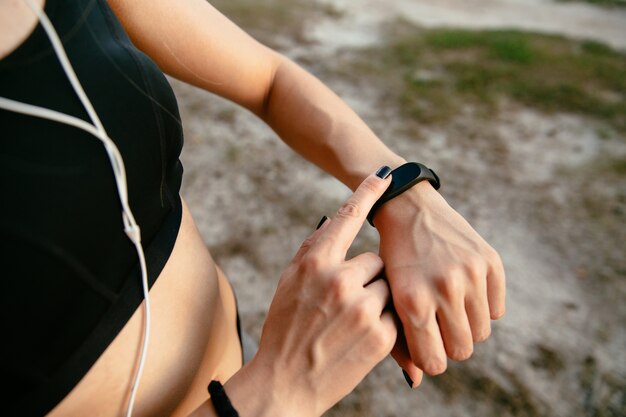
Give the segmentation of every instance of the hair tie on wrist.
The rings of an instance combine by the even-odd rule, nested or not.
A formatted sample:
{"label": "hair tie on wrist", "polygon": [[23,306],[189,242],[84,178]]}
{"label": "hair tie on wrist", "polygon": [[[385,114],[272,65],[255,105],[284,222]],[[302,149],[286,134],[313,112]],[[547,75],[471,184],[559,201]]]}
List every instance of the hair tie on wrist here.
{"label": "hair tie on wrist", "polygon": [[219,417],[239,417],[239,414],[233,406],[224,389],[223,385],[218,381],[212,380],[208,386],[208,391],[211,396],[211,400],[216,411]]}

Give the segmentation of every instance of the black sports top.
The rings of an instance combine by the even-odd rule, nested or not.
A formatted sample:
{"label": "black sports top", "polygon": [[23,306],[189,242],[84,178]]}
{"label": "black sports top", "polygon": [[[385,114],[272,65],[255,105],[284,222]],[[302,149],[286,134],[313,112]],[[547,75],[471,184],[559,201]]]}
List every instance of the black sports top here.
{"label": "black sports top", "polygon": [[[1,265],[0,318],[2,334],[0,368],[3,384],[2,415],[45,415],[71,391],[116,336],[143,300],[137,254],[134,247],[124,233],[119,200],[112,170],[102,142],[82,130],[51,121],[0,110],[0,249]],[[179,196],[182,174],[179,158],[183,140],[176,101],[168,82],[154,62],[134,47],[104,0],[47,0],[45,10],[60,36],[79,79],[108,133],[119,148],[126,166],[130,206],[141,228],[150,284],[154,283],[171,253],[181,221],[181,202]],[[24,43],[0,62],[0,96],[63,112],[90,121],[67,78],[40,24]]]}

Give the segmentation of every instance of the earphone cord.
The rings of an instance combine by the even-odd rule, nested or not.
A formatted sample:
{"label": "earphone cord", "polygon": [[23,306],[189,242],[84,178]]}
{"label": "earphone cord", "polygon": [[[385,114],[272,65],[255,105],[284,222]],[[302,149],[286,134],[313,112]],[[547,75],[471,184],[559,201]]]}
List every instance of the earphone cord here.
{"label": "earphone cord", "polygon": [[48,36],[59,60],[73,88],[90,117],[92,124],[73,116],[52,110],[0,97],[0,108],[73,126],[89,133],[96,137],[103,143],[112,167],[122,209],[122,216],[125,232],[136,248],[141,270],[145,312],[143,335],[143,340],[139,362],[129,396],[126,417],[131,417],[135,400],[146,358],[150,332],[150,300],[148,290],[147,268],[141,238],[140,230],[129,207],[125,166],[118,148],[108,135],[80,83],[71,65],[56,31],[43,10],[31,0],[23,0],[35,13]]}

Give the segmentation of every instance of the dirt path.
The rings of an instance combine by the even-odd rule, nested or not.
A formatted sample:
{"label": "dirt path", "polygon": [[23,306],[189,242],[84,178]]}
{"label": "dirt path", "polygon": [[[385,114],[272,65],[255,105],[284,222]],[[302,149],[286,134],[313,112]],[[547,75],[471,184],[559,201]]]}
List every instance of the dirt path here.
{"label": "dirt path", "polygon": [[[460,115],[445,125],[419,129],[418,133],[406,129],[407,121],[398,109],[383,105],[386,92],[362,75],[341,73],[333,65],[346,51],[380,42],[383,26],[400,16],[425,26],[448,25],[476,28],[504,26],[593,38],[626,49],[626,15],[625,11],[537,0],[413,1],[340,0],[331,2],[335,11],[328,17],[308,22],[304,38],[285,44],[284,52],[316,72],[356,110],[391,147],[408,159],[426,161],[445,175],[444,195],[500,252],[506,265],[508,284],[508,314],[494,325],[492,338],[477,347],[473,358],[461,364],[453,364],[443,377],[427,378],[420,390],[410,392],[393,361],[385,361],[328,416],[614,416],[626,414],[626,306],[626,269],[621,242],[626,240],[626,182],[623,176],[595,178],[592,168],[604,160],[626,160],[626,137],[598,122],[566,114],[548,115],[510,103],[486,123],[479,123],[470,115]],[[245,328],[257,337],[278,276],[303,238],[310,232],[322,214],[332,214],[349,191],[289,151],[268,128],[242,109],[175,81],[186,133],[183,159],[185,174],[183,193],[214,256],[229,275],[237,291]],[[364,228],[354,250],[376,250],[377,236],[371,228]]]}
{"label": "dirt path", "polygon": [[315,26],[312,38],[329,47],[358,46],[374,42],[378,39],[377,34],[383,24],[399,17],[424,27],[438,27],[447,26],[480,29],[511,28],[546,33],[559,34],[574,38],[585,38],[599,41],[620,49],[626,49],[626,8],[600,8],[584,3],[565,3],[546,0],[477,0],[467,1],[445,0],[422,1],[406,0],[328,0],[324,1],[345,15],[340,21],[327,21]]}

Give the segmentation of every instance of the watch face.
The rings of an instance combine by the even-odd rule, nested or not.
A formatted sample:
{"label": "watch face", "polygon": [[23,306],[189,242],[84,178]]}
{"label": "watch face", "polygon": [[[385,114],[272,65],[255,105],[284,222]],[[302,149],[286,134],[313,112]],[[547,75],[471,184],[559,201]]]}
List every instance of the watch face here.
{"label": "watch face", "polygon": [[439,189],[439,179],[434,172],[422,164],[411,162],[413,163],[408,163],[401,166],[392,171],[392,184],[389,191],[395,193],[391,198],[396,195],[397,195],[421,181],[427,180],[432,184],[435,189]]}
{"label": "watch face", "polygon": [[396,170],[392,171],[392,181],[398,185],[409,183],[415,179],[419,178],[421,173],[422,173],[422,169],[420,165],[416,163],[407,163],[397,168]]}

